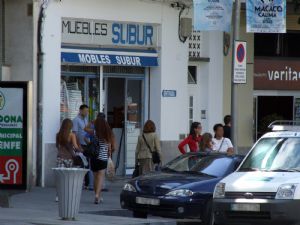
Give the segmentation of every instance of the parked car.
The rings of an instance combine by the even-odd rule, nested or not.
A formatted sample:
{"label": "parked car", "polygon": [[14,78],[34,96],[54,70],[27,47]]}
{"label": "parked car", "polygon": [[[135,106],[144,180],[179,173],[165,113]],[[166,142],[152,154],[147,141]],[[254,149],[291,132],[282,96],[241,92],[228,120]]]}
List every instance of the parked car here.
{"label": "parked car", "polygon": [[234,171],[239,165],[242,160],[243,156],[229,156],[224,154],[214,153],[190,153],[180,156],[163,167],[161,172],[152,173],[131,180],[125,184],[120,196],[121,207],[133,211],[133,217],[146,218],[150,214],[164,217],[179,218],[200,218],[206,224],[210,223],[211,212],[213,192],[215,186],[220,180]]}
{"label": "parked car", "polygon": [[[299,215],[300,202],[300,126],[297,131],[290,131],[272,132],[265,135],[256,143],[236,172],[233,173],[217,184],[214,192],[213,215],[215,224],[261,224],[265,225],[269,224],[288,225],[300,224],[300,213]],[[281,130],[287,130],[283,126]]]}

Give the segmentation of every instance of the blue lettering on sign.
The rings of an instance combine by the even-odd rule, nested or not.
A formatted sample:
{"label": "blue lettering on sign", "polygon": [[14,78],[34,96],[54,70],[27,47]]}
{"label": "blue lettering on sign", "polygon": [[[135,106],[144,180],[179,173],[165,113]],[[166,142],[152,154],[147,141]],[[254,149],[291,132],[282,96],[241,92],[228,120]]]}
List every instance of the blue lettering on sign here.
{"label": "blue lettering on sign", "polygon": [[127,24],[113,23],[112,26],[112,42],[115,44],[121,44],[125,45],[126,44],[133,45],[137,45],[144,46],[153,45],[153,39],[154,31],[153,26],[149,25],[133,24]]}

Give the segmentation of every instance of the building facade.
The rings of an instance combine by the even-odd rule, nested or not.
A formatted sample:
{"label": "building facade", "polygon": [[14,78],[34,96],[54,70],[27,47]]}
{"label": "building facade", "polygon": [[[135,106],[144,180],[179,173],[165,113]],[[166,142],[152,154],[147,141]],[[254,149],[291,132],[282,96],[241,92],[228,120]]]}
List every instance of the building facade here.
{"label": "building facade", "polygon": [[[11,0],[6,2],[5,58],[2,70],[9,71],[2,74],[2,80],[32,81],[32,91],[31,120],[32,134],[29,159],[31,167],[30,172],[32,183],[44,186],[54,186],[54,178],[51,168],[55,167],[56,156],[55,137],[63,118],[73,118],[77,115],[80,104],[89,104],[89,120],[94,119],[98,112],[104,112],[115,134],[118,148],[113,157],[118,168],[117,173],[121,175],[130,174],[134,166],[134,153],[138,136],[142,130],[143,124],[147,119],[153,120],[156,124],[163,151],[163,161],[167,162],[180,154],[177,148],[178,142],[188,134],[191,121],[200,121],[205,132],[213,132],[212,128],[215,123],[222,123],[224,115],[230,114],[231,54],[232,35],[226,35],[222,32],[196,32],[184,43],[178,38],[180,9],[173,5],[174,1],[133,0],[129,1],[107,0],[75,0],[47,1]],[[239,132],[238,148],[243,153],[253,144],[253,91],[254,35],[245,33],[245,16],[242,12],[241,39],[247,40],[247,84],[238,86],[238,102],[239,108],[238,117]],[[184,17],[192,18],[192,0],[180,1],[187,7],[183,12]]]}

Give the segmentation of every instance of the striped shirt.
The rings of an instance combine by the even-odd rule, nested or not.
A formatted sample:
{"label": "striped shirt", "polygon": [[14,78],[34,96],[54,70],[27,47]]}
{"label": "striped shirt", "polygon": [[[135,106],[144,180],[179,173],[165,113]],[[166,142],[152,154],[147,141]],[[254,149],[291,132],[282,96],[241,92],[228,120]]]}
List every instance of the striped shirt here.
{"label": "striped shirt", "polygon": [[98,151],[98,155],[97,159],[104,161],[107,161],[108,159],[109,144],[104,141],[103,139],[99,139],[96,137],[95,136],[95,141],[97,144]]}

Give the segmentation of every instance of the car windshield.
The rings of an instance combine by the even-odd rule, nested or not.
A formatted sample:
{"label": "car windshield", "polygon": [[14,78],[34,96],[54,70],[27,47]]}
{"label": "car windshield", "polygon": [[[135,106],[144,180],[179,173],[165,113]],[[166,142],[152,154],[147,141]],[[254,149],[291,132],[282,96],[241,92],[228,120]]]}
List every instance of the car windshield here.
{"label": "car windshield", "polygon": [[209,156],[195,155],[186,155],[179,157],[171,162],[165,166],[163,170],[165,171],[183,173],[204,175],[216,177],[221,177],[223,176],[227,173],[229,168],[232,164],[233,159],[228,157]]}
{"label": "car windshield", "polygon": [[300,138],[296,137],[288,138],[263,138],[257,143],[240,168],[239,171],[265,171],[270,172],[275,171],[289,172],[300,171]]}

